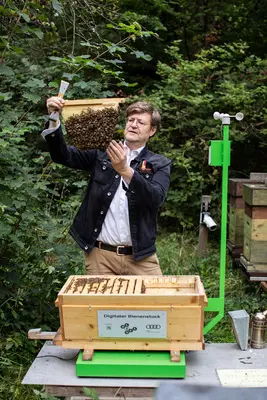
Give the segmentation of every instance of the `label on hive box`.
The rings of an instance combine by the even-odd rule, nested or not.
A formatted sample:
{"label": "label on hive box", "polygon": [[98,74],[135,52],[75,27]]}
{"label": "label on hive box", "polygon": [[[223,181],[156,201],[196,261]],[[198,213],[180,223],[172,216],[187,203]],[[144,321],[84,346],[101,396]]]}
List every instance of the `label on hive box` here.
{"label": "label on hive box", "polygon": [[122,310],[124,311],[116,310],[100,310],[98,313],[98,336],[105,338],[167,338],[167,311],[142,311]]}

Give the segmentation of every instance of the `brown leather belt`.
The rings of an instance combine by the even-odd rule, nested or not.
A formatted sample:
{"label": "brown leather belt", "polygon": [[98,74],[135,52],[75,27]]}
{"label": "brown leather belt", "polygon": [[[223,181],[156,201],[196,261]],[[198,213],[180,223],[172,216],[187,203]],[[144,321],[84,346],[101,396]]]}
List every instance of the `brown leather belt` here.
{"label": "brown leather belt", "polygon": [[107,244],[104,243],[100,241],[96,241],[94,247],[96,247],[100,249],[114,252],[118,255],[132,255],[132,247],[130,246],[118,245],[120,246],[114,246]]}

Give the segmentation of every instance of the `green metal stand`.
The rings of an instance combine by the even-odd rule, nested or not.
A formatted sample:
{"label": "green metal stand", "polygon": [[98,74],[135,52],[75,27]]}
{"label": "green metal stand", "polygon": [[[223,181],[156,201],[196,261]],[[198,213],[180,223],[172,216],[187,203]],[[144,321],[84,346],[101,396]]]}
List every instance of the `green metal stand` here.
{"label": "green metal stand", "polygon": [[227,213],[228,191],[228,168],[230,164],[230,152],[229,129],[229,125],[223,125],[223,140],[210,142],[210,166],[222,166],[222,197],[221,220],[221,232],[220,255],[220,271],[219,294],[219,298],[208,298],[208,305],[204,311],[215,312],[219,313],[204,327],[204,335],[208,332],[223,318],[224,314],[225,292],[225,275],[226,253],[227,227]]}
{"label": "green metal stand", "polygon": [[205,312],[217,312],[217,314],[204,328],[204,335],[210,331],[224,316],[225,296],[225,282],[226,260],[226,255],[227,247],[226,249],[227,233],[227,217],[228,195],[228,171],[230,164],[230,159],[231,143],[229,140],[229,133],[230,117],[234,117],[239,121],[244,117],[242,113],[238,113],[234,116],[227,114],[214,113],[214,119],[222,119],[222,126],[223,140],[210,141],[209,165],[222,167],[222,196],[221,219],[221,231],[220,254],[220,265],[219,298],[208,298],[208,305],[205,309]]}
{"label": "green metal stand", "polygon": [[180,354],[180,362],[170,362],[170,352],[166,352],[126,351],[95,351],[91,361],[82,361],[82,353],[81,351],[76,363],[76,375],[79,377],[99,377],[142,378],[185,378],[186,374],[185,356],[183,351]]}

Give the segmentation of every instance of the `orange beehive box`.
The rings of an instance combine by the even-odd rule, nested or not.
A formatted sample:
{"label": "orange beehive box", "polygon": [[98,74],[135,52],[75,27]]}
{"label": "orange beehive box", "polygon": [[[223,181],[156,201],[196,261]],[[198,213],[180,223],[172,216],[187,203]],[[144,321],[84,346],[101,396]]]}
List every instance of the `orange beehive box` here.
{"label": "orange beehive box", "polygon": [[61,328],[53,342],[67,348],[74,348],[96,350],[139,350],[180,352],[180,350],[202,350],[204,346],[203,336],[204,314],[204,308],[207,304],[207,300],[202,282],[198,276],[83,276],[70,276],[58,295],[56,304],[59,308]]}

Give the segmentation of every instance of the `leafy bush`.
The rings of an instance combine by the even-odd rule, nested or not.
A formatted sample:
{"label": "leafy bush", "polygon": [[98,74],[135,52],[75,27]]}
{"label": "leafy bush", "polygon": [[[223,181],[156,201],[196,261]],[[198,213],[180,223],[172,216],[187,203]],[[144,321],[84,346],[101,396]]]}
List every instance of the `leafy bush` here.
{"label": "leafy bush", "polygon": [[152,93],[148,98],[156,104],[162,110],[163,120],[163,127],[151,143],[154,150],[161,152],[173,160],[170,190],[161,215],[167,217],[167,221],[176,226],[180,224],[186,229],[198,224],[198,217],[201,194],[211,194],[213,198],[213,213],[217,218],[220,201],[221,175],[221,168],[208,167],[208,152],[209,140],[221,139],[220,124],[213,119],[213,112],[218,111],[233,115],[241,111],[246,116],[242,122],[232,121],[230,128],[230,138],[232,142],[232,158],[230,170],[230,176],[238,176],[238,170],[247,175],[252,171],[266,171],[266,131],[267,111],[266,106],[267,96],[266,81],[267,61],[251,55],[247,56],[247,46],[243,43],[238,43],[212,47],[208,50],[199,51],[194,60],[186,60],[179,51],[179,43],[175,43],[167,49],[167,53],[173,58],[171,63],[158,62],[158,73],[161,79]]}
{"label": "leafy bush", "polygon": [[[5,36],[0,36],[0,45],[2,52],[0,62],[0,99],[1,103],[0,120],[0,156],[1,164],[0,181],[1,197],[0,210],[1,214],[0,231],[1,238],[0,327],[0,334],[9,337],[11,331],[22,330],[26,332],[29,328],[40,326],[44,329],[56,329],[58,324],[57,313],[54,307],[54,300],[59,289],[70,274],[83,273],[83,256],[68,235],[68,229],[80,204],[82,195],[88,180],[88,174],[68,170],[52,163],[46,151],[46,145],[40,134],[43,128],[45,111],[44,100],[58,91],[60,79],[64,78],[71,82],[67,95],[73,98],[93,97],[100,98],[123,94],[121,87],[130,87],[136,84],[127,82],[122,66],[128,54],[146,62],[151,57],[138,49],[138,40],[155,36],[153,32],[144,30],[137,22],[128,20],[127,24],[120,22],[116,3],[109,1],[100,1],[97,7],[87,10],[88,2],[80,0],[76,11],[73,4],[65,1],[39,1],[26,2],[21,11],[20,2],[9,0],[0,7],[0,13],[5,22],[4,29]],[[85,10],[91,17],[89,28],[83,17]],[[13,338],[8,345],[12,346]]]}

